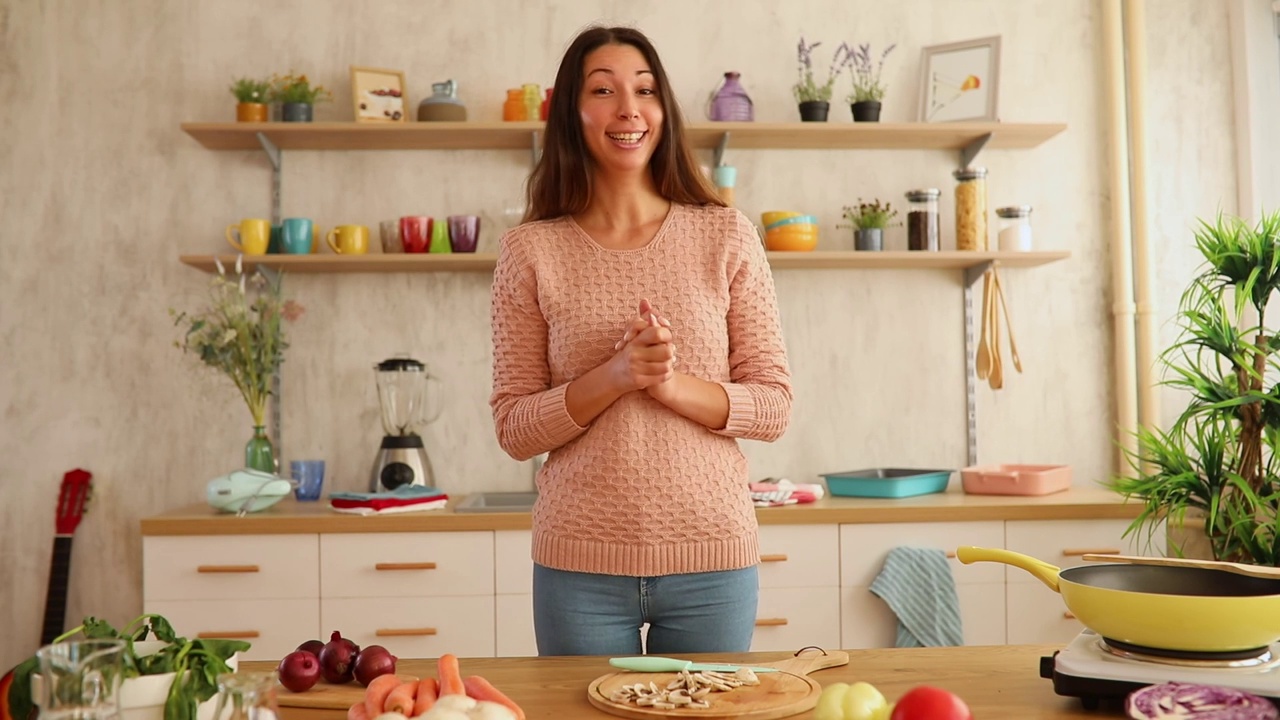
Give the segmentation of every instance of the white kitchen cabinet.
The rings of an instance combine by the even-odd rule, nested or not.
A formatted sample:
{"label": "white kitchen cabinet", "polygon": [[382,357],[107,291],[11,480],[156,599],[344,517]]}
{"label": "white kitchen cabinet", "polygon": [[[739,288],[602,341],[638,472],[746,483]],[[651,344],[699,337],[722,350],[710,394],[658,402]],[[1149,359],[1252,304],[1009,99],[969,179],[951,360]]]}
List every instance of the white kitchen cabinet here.
{"label": "white kitchen cabinet", "polygon": [[373,644],[382,645],[400,658],[435,658],[447,652],[463,657],[492,657],[495,651],[494,596],[490,595],[460,596],[357,598],[325,598],[320,601],[320,621],[323,628],[337,630],[362,647]]}
{"label": "white kitchen cabinet", "polygon": [[448,595],[494,595],[494,568],[493,531],[468,532],[331,534],[320,535],[321,571],[321,596],[325,598],[346,597],[414,597]]}
{"label": "white kitchen cabinet", "polygon": [[531,530],[505,530],[493,532],[494,549],[495,591],[497,595],[520,594],[531,594],[532,587],[533,566],[531,544]]}
{"label": "white kitchen cabinet", "polygon": [[242,536],[171,536],[143,538],[143,594],[149,600],[222,600],[319,598],[319,548],[316,535],[246,535]]}
{"label": "white kitchen cabinet", "polygon": [[1060,595],[1041,583],[1023,583],[1011,582],[1006,585],[1007,609],[1007,640],[1009,644],[1047,644],[1064,645],[1079,634],[1085,628],[1067,609]]}
{"label": "white kitchen cabinet", "polygon": [[759,528],[760,561],[759,572],[760,588],[834,588],[840,585],[840,559],[839,527],[835,525],[766,525]]}
{"label": "white kitchen cabinet", "polygon": [[501,594],[495,596],[495,649],[497,657],[533,657],[538,655],[533,619],[533,601],[532,594]]}
{"label": "white kitchen cabinet", "polygon": [[250,649],[241,656],[246,660],[277,660],[307,640],[320,639],[319,598],[295,599],[241,599],[233,602],[224,599],[208,600],[168,600],[147,598],[144,602],[144,612],[158,614],[168,619],[179,635],[188,638],[219,638],[240,639],[250,643]]}
{"label": "white kitchen cabinet", "polygon": [[972,522],[855,524],[840,525],[841,586],[846,587],[869,587],[883,567],[887,555],[893,547],[906,546],[939,549],[951,556],[950,564],[956,584],[977,583],[1002,583],[1005,577],[1004,566],[996,564],[963,565],[952,556],[958,546],[967,545],[998,548],[1004,547],[1004,523],[1000,521]]}
{"label": "white kitchen cabinet", "polygon": [[792,651],[812,645],[827,648],[840,648],[840,589],[836,586],[813,588],[760,588],[756,625],[750,650],[755,651]]}
{"label": "white kitchen cabinet", "polygon": [[[896,638],[897,619],[887,603],[871,592],[869,586],[859,587],[846,587],[841,589],[841,609],[842,647],[847,649],[894,647]],[[1000,645],[1006,643],[1004,583],[956,583],[956,592],[965,645]]]}

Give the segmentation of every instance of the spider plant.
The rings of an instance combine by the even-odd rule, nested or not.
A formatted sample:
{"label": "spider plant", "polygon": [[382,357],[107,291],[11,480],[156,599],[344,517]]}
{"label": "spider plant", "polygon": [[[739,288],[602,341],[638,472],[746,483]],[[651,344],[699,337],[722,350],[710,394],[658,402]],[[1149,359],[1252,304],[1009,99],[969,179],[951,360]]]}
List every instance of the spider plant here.
{"label": "spider plant", "polygon": [[[1252,227],[1239,218],[1218,216],[1212,224],[1202,220],[1195,234],[1196,245],[1206,265],[1181,296],[1177,315],[1180,331],[1177,341],[1158,358],[1166,372],[1160,384],[1180,389],[1190,400],[1169,430],[1141,427],[1136,431],[1136,451],[1126,452],[1130,472],[1112,478],[1107,485],[1128,498],[1140,499],[1144,507],[1126,534],[1145,530],[1150,538],[1162,521],[1181,526],[1190,514],[1204,517],[1204,530],[1215,559],[1274,566],[1280,563],[1280,384],[1275,381],[1280,367],[1280,337],[1266,326],[1268,303],[1280,289],[1280,212],[1265,216]],[[1183,550],[1171,541],[1170,550],[1180,556]]]}

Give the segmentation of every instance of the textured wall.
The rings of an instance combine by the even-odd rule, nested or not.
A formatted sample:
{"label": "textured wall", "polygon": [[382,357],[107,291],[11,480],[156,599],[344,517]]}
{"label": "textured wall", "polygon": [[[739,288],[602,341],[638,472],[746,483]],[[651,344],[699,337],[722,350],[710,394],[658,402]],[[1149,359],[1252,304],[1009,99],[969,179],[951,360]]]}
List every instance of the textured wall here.
{"label": "textured wall", "polygon": [[[57,485],[63,471],[80,465],[95,472],[98,495],[76,541],[69,618],[96,613],[122,623],[141,608],[139,518],[202,498],[205,481],[236,466],[251,422],[231,386],[176,351],[167,309],[199,303],[207,277],[176,262],[179,253],[224,251],[221,230],[228,222],[269,211],[269,169],[261,152],[207,152],[178,129],[180,122],[232,120],[231,77],[297,69],[337,89],[337,102],[318,108],[317,120],[350,118],[349,64],[405,69],[412,105],[439,79],[456,78],[473,119],[497,119],[505,88],[527,81],[551,84],[559,54],[577,28],[599,17],[639,25],[655,38],[683,106],[696,118],[723,70],[740,70],[762,120],[792,120],[796,36],[823,41],[819,63],[840,40],[899,43],[887,64],[886,121],[914,120],[921,46],[999,33],[1004,37],[1000,115],[1010,121],[1065,121],[1069,130],[1033,152],[986,151],[992,204],[1032,203],[1039,247],[1072,250],[1070,262],[1003,273],[1026,374],[1008,373],[1005,391],[979,390],[981,460],[1071,462],[1081,483],[1105,477],[1112,455],[1105,114],[1100,20],[1093,0],[907,0],[896,4],[815,0],[774,9],[728,0],[534,3],[385,0],[375,3],[224,0],[0,0],[0,214],[10,235],[0,267],[0,405],[5,417],[0,459],[0,668],[35,649]],[[788,436],[774,445],[746,444],[754,474],[813,480],[819,472],[877,465],[960,466],[965,458],[961,283],[951,271],[779,271],[776,276],[795,378],[795,418]],[[530,487],[530,467],[503,456],[493,438],[489,409],[488,275],[480,273],[295,277],[287,291],[307,306],[284,368],[286,452],[328,459],[335,489],[362,489],[380,433],[371,364],[404,350],[426,360],[442,381],[443,418],[426,432],[441,484],[452,493]],[[1153,221],[1158,245],[1161,318],[1193,264],[1188,229],[1195,216],[1234,206],[1231,94],[1224,11],[1216,3],[1164,0],[1148,14]],[[376,222],[408,213],[482,213],[486,251],[518,210],[527,152],[456,152],[286,153],[284,211],[331,225]],[[852,237],[835,227],[841,206],[874,194],[898,202],[910,186],[952,187],[953,154],[940,152],[731,152],[728,160],[739,167],[739,205],[753,218],[766,209],[797,208],[821,217],[824,249],[849,249]],[[848,106],[835,104],[832,121],[848,122]],[[891,248],[906,245],[900,227],[888,235]]]}

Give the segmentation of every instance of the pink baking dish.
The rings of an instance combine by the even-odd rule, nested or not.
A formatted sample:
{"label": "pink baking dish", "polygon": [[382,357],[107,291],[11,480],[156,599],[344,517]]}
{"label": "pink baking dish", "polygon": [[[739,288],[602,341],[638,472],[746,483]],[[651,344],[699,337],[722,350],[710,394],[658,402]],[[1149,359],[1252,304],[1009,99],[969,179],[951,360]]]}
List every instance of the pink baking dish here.
{"label": "pink baking dish", "polygon": [[963,490],[967,493],[995,495],[1045,495],[1069,489],[1072,481],[1070,465],[1003,464],[999,465],[969,467],[960,471]]}

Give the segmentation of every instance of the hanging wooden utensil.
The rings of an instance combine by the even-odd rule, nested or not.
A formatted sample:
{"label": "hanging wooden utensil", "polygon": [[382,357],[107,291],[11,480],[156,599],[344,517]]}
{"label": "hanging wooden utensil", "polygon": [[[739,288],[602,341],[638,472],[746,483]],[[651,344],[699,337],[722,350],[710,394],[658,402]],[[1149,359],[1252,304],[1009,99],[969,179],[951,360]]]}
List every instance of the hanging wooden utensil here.
{"label": "hanging wooden utensil", "polygon": [[993,272],[993,283],[996,289],[996,293],[1000,304],[1008,331],[1010,350],[1011,355],[1015,369],[1022,374],[1023,369],[1017,348],[1006,299],[1004,294],[1002,285],[997,274]]}
{"label": "hanging wooden utensil", "polygon": [[994,267],[986,272],[991,276],[991,291],[989,301],[989,316],[988,321],[991,327],[991,353],[992,359],[989,377],[989,385],[994,391],[1003,388],[1003,363],[1000,352],[1000,332],[996,293],[997,287],[997,278]]}
{"label": "hanging wooden utensil", "polygon": [[984,380],[988,378],[991,365],[990,342],[989,334],[990,330],[990,324],[991,278],[989,272],[983,274],[983,290],[980,323],[980,337],[976,352],[976,373],[978,378]]}

